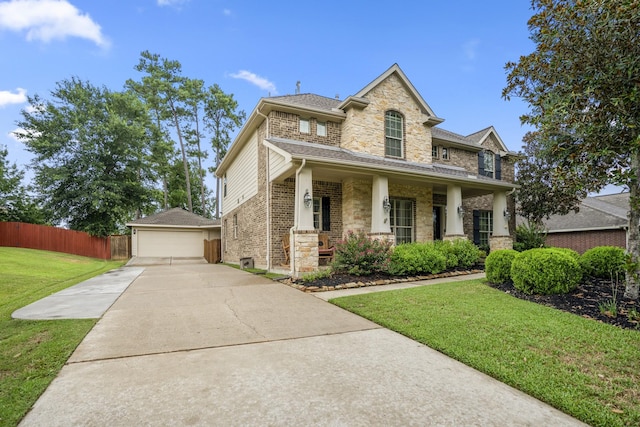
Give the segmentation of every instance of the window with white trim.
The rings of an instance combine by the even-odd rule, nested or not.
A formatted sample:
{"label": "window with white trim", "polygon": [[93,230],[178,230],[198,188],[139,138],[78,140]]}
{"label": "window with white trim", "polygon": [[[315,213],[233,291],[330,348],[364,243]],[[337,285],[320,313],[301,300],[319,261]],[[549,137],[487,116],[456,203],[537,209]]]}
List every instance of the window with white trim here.
{"label": "window with white trim", "polygon": [[385,114],[385,156],[400,158],[403,158],[403,118],[401,114],[395,111],[387,111]]}
{"label": "window with white trim", "polygon": [[442,150],[442,160],[449,160],[450,156],[449,149],[448,147],[442,147],[441,152]]}
{"label": "window with white trim", "polygon": [[321,229],[322,219],[322,199],[318,197],[314,198],[313,199],[313,217],[314,229],[319,230]]}
{"label": "window with white trim", "polygon": [[317,122],[316,127],[316,134],[319,136],[326,136],[326,123],[324,122]]}
{"label": "window with white trim", "polygon": [[237,214],[234,214],[233,217],[233,238],[236,239],[238,238],[238,221]]}
{"label": "window with white trim", "polygon": [[439,155],[438,151],[438,146],[434,145],[432,147],[432,158],[434,159],[438,159]]}
{"label": "window with white trim", "polygon": [[494,164],[495,158],[494,154],[490,151],[485,151],[484,156],[484,171],[486,176],[493,177],[494,175]]}
{"label": "window with white trim", "polygon": [[309,119],[306,119],[300,118],[299,123],[299,129],[300,133],[310,133],[310,126]]}
{"label": "window with white trim", "polygon": [[414,222],[415,202],[410,199],[403,199],[391,198],[390,201],[391,206],[390,215],[390,221],[391,229],[395,236],[396,245],[404,243],[411,243],[414,239],[415,232],[414,229]]}

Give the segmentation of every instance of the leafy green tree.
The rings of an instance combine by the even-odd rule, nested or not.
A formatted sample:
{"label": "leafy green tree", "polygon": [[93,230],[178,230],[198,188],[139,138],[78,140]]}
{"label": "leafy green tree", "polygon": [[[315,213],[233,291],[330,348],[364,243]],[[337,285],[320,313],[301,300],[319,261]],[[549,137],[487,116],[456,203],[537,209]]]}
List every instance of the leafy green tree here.
{"label": "leafy green tree", "polygon": [[202,136],[201,129],[201,112],[203,108],[205,99],[204,86],[204,81],[197,79],[187,79],[182,90],[183,98],[186,105],[186,110],[191,117],[190,125],[185,132],[186,138],[190,146],[189,156],[196,159],[197,167],[197,175],[199,180],[200,194],[199,194],[201,208],[206,205],[205,195],[206,193],[206,187],[204,183],[204,177],[206,172],[203,168],[202,161],[207,158],[207,152],[202,150],[201,143]]}
{"label": "leafy green tree", "polygon": [[22,130],[18,135],[33,154],[32,167],[35,172],[35,188],[43,205],[51,211],[54,222],[67,224],[71,229],[85,231],[92,235],[103,236],[122,231],[125,223],[133,217],[136,211],[143,210],[150,201],[148,161],[151,123],[145,107],[135,95],[129,92],[112,92],[103,87],[97,87],[77,78],[58,82],[55,90],[51,92],[52,100],[45,100],[37,95],[28,99],[32,109],[22,111],[23,120],[17,123]]}
{"label": "leafy green tree", "polygon": [[47,222],[47,218],[46,214],[37,204],[28,193],[27,189],[22,183],[24,176],[24,171],[20,170],[15,163],[10,164],[7,158],[8,154],[8,148],[0,146],[0,221],[23,222],[28,223],[43,224]]}
{"label": "leafy green tree", "polygon": [[[208,95],[205,102],[205,122],[207,127],[212,133],[211,141],[215,156],[215,165],[212,172],[215,172],[220,162],[226,153],[231,140],[231,135],[234,130],[239,128],[245,118],[245,111],[238,111],[238,104],[232,94],[226,94],[216,83],[213,86],[208,88]],[[220,218],[220,178],[216,176],[216,194],[215,217]]]}
{"label": "leafy green tree", "polygon": [[148,51],[143,51],[138,64],[134,69],[145,74],[140,82],[128,81],[127,86],[136,88],[136,92],[142,94],[145,99],[152,101],[152,106],[157,109],[157,117],[166,123],[170,123],[177,136],[185,175],[185,191],[188,201],[187,209],[193,213],[191,181],[188,156],[182,121],[188,114],[185,104],[185,96],[188,92],[184,87],[188,79],[182,76],[182,66],[178,61],[162,58],[157,54],[153,54]]}
{"label": "leafy green tree", "polygon": [[551,185],[555,186],[555,178],[576,195],[599,191],[607,184],[624,185],[630,190],[630,202],[627,251],[633,268],[628,271],[625,296],[637,299],[639,287],[640,242],[640,44],[640,3],[636,0],[611,0],[604,2],[577,0],[532,0],[534,13],[528,24],[535,47],[534,52],[506,65],[508,76],[503,95],[507,100],[511,96],[520,97],[530,105],[530,112],[521,117],[522,122],[533,126],[535,130],[530,139],[540,143],[539,155],[550,165]]}

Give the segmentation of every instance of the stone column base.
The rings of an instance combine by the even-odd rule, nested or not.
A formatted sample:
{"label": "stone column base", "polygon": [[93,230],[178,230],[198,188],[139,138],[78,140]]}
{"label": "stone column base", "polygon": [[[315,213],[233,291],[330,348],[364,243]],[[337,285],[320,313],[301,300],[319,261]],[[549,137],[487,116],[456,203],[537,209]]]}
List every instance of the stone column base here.
{"label": "stone column base", "polygon": [[449,234],[445,234],[443,238],[444,241],[452,241],[460,239],[468,240],[468,239],[467,235],[463,234],[455,234],[457,235]]}
{"label": "stone column base", "polygon": [[490,253],[496,250],[509,249],[513,249],[513,240],[511,236],[491,236],[489,239]]}
{"label": "stone column base", "polygon": [[317,230],[294,230],[292,235],[293,239],[291,246],[292,246],[293,266],[292,274],[294,278],[299,278],[304,274],[314,272],[318,270],[319,263],[318,254],[318,235]]}
{"label": "stone column base", "polygon": [[370,240],[377,240],[385,242],[389,242],[392,246],[395,246],[395,235],[392,233],[387,233],[378,232],[374,233],[368,233],[368,236]]}

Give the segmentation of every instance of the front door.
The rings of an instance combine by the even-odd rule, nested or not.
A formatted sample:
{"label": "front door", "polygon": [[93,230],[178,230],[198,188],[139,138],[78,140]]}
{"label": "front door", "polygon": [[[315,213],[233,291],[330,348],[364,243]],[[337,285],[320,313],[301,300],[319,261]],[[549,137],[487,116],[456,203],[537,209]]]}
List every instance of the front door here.
{"label": "front door", "polygon": [[434,240],[442,240],[442,217],[441,213],[442,211],[441,207],[437,206],[433,206],[433,224],[434,236]]}

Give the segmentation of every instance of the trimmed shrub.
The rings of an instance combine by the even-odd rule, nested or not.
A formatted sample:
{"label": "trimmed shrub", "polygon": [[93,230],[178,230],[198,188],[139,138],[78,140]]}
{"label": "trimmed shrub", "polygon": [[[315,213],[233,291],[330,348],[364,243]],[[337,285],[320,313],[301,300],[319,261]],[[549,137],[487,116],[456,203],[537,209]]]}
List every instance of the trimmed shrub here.
{"label": "trimmed shrub", "polygon": [[334,261],[332,265],[333,270],[337,272],[345,272],[356,275],[369,275],[374,273],[388,270],[391,257],[391,245],[389,242],[371,239],[362,231],[356,233],[349,231],[344,239],[337,243]]}
{"label": "trimmed shrub", "polygon": [[486,277],[489,282],[496,283],[505,283],[511,280],[511,266],[514,259],[520,252],[510,249],[505,249],[503,250],[498,250],[490,253],[485,260],[485,267]]}
{"label": "trimmed shrub", "polygon": [[572,249],[569,248],[553,247],[548,248],[554,250],[567,254],[576,260],[578,263],[581,257],[580,254],[576,251]]}
{"label": "trimmed shrub", "polygon": [[565,251],[547,248],[533,249],[522,252],[515,257],[511,266],[511,278],[516,288],[528,294],[562,294],[570,292],[576,288],[582,277],[581,267],[573,256]]}
{"label": "trimmed shrub", "polygon": [[472,241],[465,239],[455,239],[451,245],[453,254],[457,257],[458,261],[457,267],[468,269],[479,261],[482,252]]}
{"label": "trimmed shrub", "polygon": [[446,256],[446,269],[452,269],[458,266],[459,262],[458,258],[454,251],[453,245],[451,241],[437,240],[432,243],[436,249]]}
{"label": "trimmed shrub", "polygon": [[545,247],[546,231],[543,226],[530,223],[531,224],[522,224],[517,226],[515,234],[515,241],[513,245],[514,249],[519,252],[531,249]]}
{"label": "trimmed shrub", "polygon": [[435,274],[446,270],[447,266],[447,256],[432,243],[411,243],[397,246],[392,253],[389,272],[394,275],[431,274]]}
{"label": "trimmed shrub", "polygon": [[587,250],[580,258],[580,264],[585,275],[607,279],[616,277],[625,273],[626,257],[624,248],[609,246],[600,246]]}

